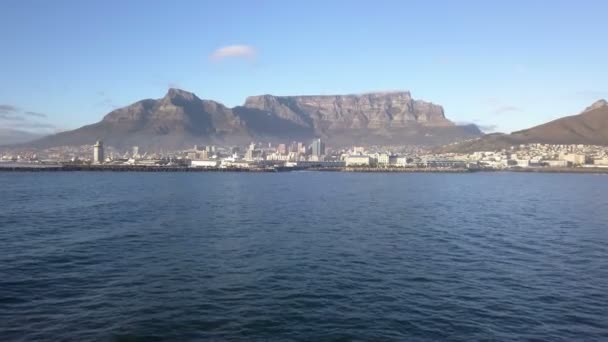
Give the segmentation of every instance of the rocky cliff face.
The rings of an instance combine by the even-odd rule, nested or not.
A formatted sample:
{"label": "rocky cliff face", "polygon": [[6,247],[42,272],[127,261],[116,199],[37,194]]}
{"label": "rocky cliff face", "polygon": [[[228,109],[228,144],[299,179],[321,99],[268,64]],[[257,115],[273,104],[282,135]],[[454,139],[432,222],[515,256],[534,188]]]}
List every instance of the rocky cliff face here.
{"label": "rocky cliff face", "polygon": [[334,130],[357,129],[377,129],[410,127],[413,123],[428,126],[453,126],[453,123],[446,119],[442,107],[428,102],[413,100],[409,92],[392,92],[388,93],[373,93],[358,95],[310,96],[293,96],[281,97],[269,95],[247,97],[244,107],[253,108],[271,113],[302,126],[312,128],[317,132],[328,133]]}
{"label": "rocky cliff face", "polygon": [[480,135],[480,131],[474,126],[457,126],[447,119],[441,106],[426,102],[414,100],[408,92],[374,93],[358,95],[314,96],[278,96],[266,95],[249,97],[243,106],[228,108],[214,101],[201,99],[192,93],[177,89],[170,89],[164,98],[143,100],[111,112],[98,123],[43,138],[31,144],[40,147],[89,144],[97,139],[104,139],[109,146],[122,147],[135,145],[164,148],[178,148],[195,144],[212,143],[239,144],[253,140],[278,141],[323,137],[331,143],[342,145],[356,144],[431,144],[444,143]]}
{"label": "rocky cliff face", "polygon": [[177,89],[170,89],[164,98],[157,100],[144,100],[123,108],[114,111],[108,114],[103,118],[102,123],[118,126],[123,130],[146,132],[153,134],[175,134],[211,135],[221,133],[227,133],[243,129],[239,120],[230,109],[216,102],[208,100],[202,100],[192,93]]}

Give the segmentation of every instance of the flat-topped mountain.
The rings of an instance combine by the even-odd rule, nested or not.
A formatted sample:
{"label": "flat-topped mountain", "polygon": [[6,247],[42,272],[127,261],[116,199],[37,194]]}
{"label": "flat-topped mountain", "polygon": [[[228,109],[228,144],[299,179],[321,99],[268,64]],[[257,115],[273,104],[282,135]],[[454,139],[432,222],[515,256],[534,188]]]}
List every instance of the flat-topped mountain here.
{"label": "flat-topped mountain", "polygon": [[447,150],[468,152],[475,151],[497,150],[507,148],[514,145],[534,143],[559,144],[578,144],[601,145],[608,145],[608,102],[602,99],[594,103],[578,114],[561,118],[550,122],[527,129],[507,134],[490,134],[476,140],[465,142],[448,147]]}
{"label": "flat-topped mountain", "polygon": [[192,93],[177,89],[170,89],[162,99],[147,99],[110,112],[100,122],[46,137],[28,145],[36,147],[45,147],[89,144],[97,139],[103,139],[109,146],[126,147],[133,145],[161,148],[177,148],[199,144],[215,143],[242,144],[253,140],[284,141],[288,139],[309,139],[321,137],[332,143],[341,145],[360,144],[439,144],[479,136],[482,132],[475,126],[458,126],[447,119],[441,106],[427,102],[412,99],[410,92],[373,93],[357,95],[310,96],[278,96],[266,95],[249,97],[243,106],[229,108],[215,101],[201,99]]}
{"label": "flat-topped mountain", "polygon": [[247,98],[244,106],[274,113],[281,118],[289,120],[304,126],[311,127],[321,131],[340,129],[383,128],[393,127],[398,128],[410,126],[413,122],[429,126],[453,126],[454,124],[445,118],[444,111],[441,106],[422,101],[413,100],[409,92],[391,92],[389,93],[372,93],[356,95],[308,96],[274,96],[270,95],[254,96]]}

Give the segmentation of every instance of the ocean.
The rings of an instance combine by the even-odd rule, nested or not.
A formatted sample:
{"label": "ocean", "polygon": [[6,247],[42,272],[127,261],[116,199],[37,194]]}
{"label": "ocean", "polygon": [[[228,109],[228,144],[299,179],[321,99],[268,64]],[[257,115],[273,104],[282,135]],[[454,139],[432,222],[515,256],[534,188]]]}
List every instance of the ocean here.
{"label": "ocean", "polygon": [[580,174],[487,173],[460,174],[405,174],[306,172],[272,173],[205,173],[20,172],[0,174],[0,341],[464,341],[485,340],[608,341],[608,176]]}

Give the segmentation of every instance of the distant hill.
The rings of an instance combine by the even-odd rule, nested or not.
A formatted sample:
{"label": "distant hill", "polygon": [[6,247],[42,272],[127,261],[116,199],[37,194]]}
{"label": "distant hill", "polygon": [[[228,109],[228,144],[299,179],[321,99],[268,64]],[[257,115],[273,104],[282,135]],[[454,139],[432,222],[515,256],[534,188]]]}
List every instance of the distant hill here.
{"label": "distant hill", "polygon": [[489,134],[475,140],[458,143],[444,148],[445,151],[462,152],[482,151],[491,150],[500,150],[514,145],[534,143],[559,144],[575,144],[608,145],[608,102],[602,99],[594,103],[579,114],[565,117],[537,126],[508,134]]}
{"label": "distant hill", "polygon": [[0,128],[0,146],[6,145],[19,144],[33,141],[37,139],[40,139],[43,135],[20,130],[10,129],[4,128]]}
{"label": "distant hill", "polygon": [[243,144],[253,140],[266,141],[304,140],[321,137],[333,144],[343,145],[360,144],[442,144],[482,135],[476,125],[458,126],[446,118],[442,107],[431,103],[412,99],[409,92],[372,93],[357,95],[311,96],[291,96],[285,97],[266,95],[249,97],[243,106],[230,108],[211,100],[202,100],[192,93],[178,89],[170,89],[162,99],[146,99],[108,113],[100,122],[46,137],[26,145],[42,148],[57,146],[90,144],[100,138],[108,145],[121,148],[136,145],[152,148],[178,148],[200,144]]}

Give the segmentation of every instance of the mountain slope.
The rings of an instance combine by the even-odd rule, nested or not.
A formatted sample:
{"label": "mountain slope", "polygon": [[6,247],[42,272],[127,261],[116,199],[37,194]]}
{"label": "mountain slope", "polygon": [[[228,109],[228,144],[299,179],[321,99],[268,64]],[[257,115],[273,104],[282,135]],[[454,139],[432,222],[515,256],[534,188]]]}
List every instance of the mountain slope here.
{"label": "mountain slope", "polygon": [[565,117],[540,125],[527,129],[507,134],[493,134],[487,135],[477,140],[469,141],[447,147],[447,150],[454,151],[468,152],[473,151],[496,150],[507,148],[513,145],[535,143],[558,144],[578,144],[601,145],[608,145],[608,102],[600,99],[579,114]]}
{"label": "mountain slope", "polygon": [[133,145],[140,145],[152,148],[178,148],[199,143],[210,143],[221,141],[223,137],[228,136],[246,142],[250,140],[245,128],[229,108],[213,101],[199,99],[193,94],[179,89],[170,89],[164,98],[157,100],[149,99],[140,101],[126,107],[118,109],[109,113],[99,122],[95,124],[84,126],[78,129],[49,136],[32,143],[33,147],[42,147],[89,144],[97,139],[102,139],[110,145],[117,147],[127,147]]}
{"label": "mountain slope", "polygon": [[216,143],[241,144],[254,140],[270,141],[301,140],[322,137],[331,143],[340,145],[363,144],[432,144],[445,143],[481,135],[477,126],[457,126],[447,119],[441,106],[412,99],[409,92],[375,93],[358,95],[310,96],[294,96],[282,97],[267,95],[248,97],[245,104],[231,109],[213,101],[200,99],[192,93],[177,89],[170,89],[163,99],[146,99],[109,113],[100,122],[44,138],[29,145],[36,147],[45,147],[89,144],[97,139],[102,139],[109,145],[120,148],[137,145],[154,148],[179,148],[196,144]]}
{"label": "mountain slope", "polygon": [[18,144],[33,141],[42,137],[42,135],[20,130],[5,128],[0,128],[0,146],[14,144]]}

